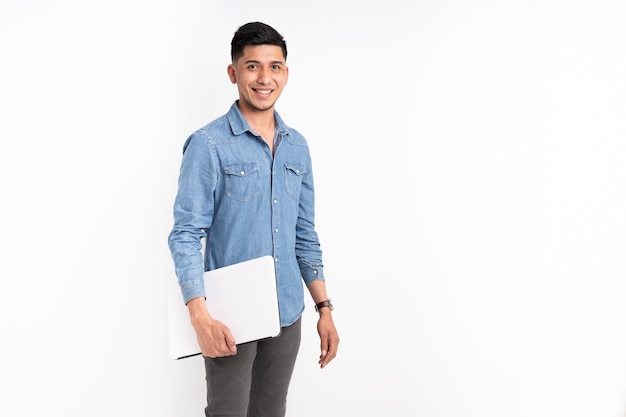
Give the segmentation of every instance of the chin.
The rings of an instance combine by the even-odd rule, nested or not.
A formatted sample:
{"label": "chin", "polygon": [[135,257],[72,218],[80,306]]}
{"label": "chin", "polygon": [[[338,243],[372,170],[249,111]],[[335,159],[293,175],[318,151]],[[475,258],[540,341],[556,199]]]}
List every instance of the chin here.
{"label": "chin", "polygon": [[273,110],[274,104],[275,104],[273,101],[272,103],[262,104],[251,104],[251,107],[256,110],[259,111],[266,111]]}

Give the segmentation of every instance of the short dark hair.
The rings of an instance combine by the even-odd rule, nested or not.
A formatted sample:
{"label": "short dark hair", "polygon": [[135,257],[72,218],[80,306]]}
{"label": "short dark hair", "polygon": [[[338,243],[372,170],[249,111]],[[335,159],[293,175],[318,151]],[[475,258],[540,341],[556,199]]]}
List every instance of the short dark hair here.
{"label": "short dark hair", "polygon": [[233,37],[231,43],[231,58],[233,63],[243,55],[245,46],[262,45],[273,45],[281,47],[284,58],[287,59],[287,47],[283,36],[270,26],[264,23],[258,22],[251,22],[245,24],[238,28]]}

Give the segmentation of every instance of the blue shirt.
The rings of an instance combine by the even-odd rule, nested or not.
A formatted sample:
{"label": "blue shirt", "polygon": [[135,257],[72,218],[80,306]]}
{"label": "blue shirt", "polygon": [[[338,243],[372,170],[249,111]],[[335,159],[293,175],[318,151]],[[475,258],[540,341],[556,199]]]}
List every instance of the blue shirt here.
{"label": "blue shirt", "polygon": [[[311,159],[307,142],[301,134],[285,125],[278,114],[274,113],[276,129],[273,157],[268,145],[261,136],[253,131],[234,102],[228,113],[193,133],[184,144],[176,199],[174,205],[174,225],[168,240],[184,302],[196,297],[205,296],[203,273],[210,270],[262,256],[270,255],[274,257],[278,291],[281,325],[286,326],[296,321],[304,311],[304,286],[316,279],[323,279],[322,251],[314,225],[314,190]],[[201,239],[205,239],[204,260]]]}

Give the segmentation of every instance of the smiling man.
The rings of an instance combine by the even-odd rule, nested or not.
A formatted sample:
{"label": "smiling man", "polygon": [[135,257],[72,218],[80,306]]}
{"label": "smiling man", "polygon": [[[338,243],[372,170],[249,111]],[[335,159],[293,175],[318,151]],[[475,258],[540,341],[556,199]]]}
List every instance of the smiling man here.
{"label": "smiling man", "polygon": [[272,111],[276,101],[282,92],[288,78],[288,70],[282,48],[275,45],[251,45],[244,48],[241,56],[233,59],[233,63],[228,66],[228,74],[232,82],[237,84],[240,100],[239,107],[245,117],[252,114],[256,111]]}
{"label": "smiling man", "polygon": [[[286,125],[274,109],[288,79],[286,42],[278,32],[264,23],[252,22],[239,27],[231,42],[231,62],[227,70],[231,82],[237,86],[238,98],[227,113],[193,133],[185,142],[174,209],[174,225],[169,236],[169,244],[182,294],[204,358],[207,384],[206,416],[257,417],[279,417],[285,415],[287,393],[301,340],[301,318],[304,308],[304,286],[308,289],[319,315],[317,328],[320,338],[319,364],[322,369],[336,356],[339,339],[332,317],[332,305],[326,291],[321,249],[314,223],[314,191],[311,159],[307,142],[301,134]],[[277,337],[238,345],[227,326],[210,316],[205,303],[204,271],[267,255],[274,256],[282,332]],[[203,256],[201,239],[206,239]]]}

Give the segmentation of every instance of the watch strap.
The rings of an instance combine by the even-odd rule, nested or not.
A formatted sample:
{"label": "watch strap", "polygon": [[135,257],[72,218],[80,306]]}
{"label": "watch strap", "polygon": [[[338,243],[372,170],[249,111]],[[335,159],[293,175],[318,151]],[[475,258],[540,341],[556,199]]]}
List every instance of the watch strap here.
{"label": "watch strap", "polygon": [[324,307],[328,307],[331,311],[333,310],[333,306],[330,299],[328,299],[326,300],[316,304],[315,307],[315,311],[318,312],[320,311],[318,310]]}

